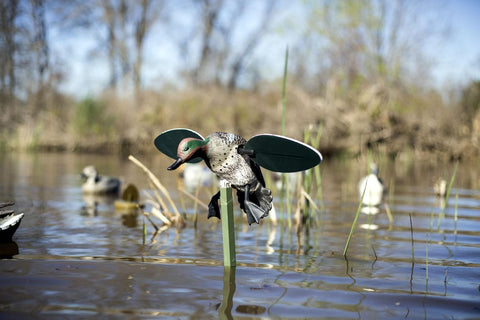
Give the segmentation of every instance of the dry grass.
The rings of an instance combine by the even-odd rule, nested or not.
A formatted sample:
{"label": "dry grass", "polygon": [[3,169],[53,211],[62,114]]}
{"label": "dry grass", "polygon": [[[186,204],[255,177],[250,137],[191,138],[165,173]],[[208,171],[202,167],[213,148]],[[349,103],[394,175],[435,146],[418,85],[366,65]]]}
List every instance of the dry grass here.
{"label": "dry grass", "polygon": [[[11,130],[2,132],[0,145],[16,149],[33,149],[102,152],[153,152],[152,140],[161,132],[172,127],[189,127],[205,135],[215,131],[228,131],[237,133],[247,138],[260,133],[281,133],[282,110],[281,83],[273,83],[256,92],[239,90],[232,92],[216,87],[172,89],[156,92],[150,91],[144,92],[140,103],[132,98],[106,93],[94,100],[104,107],[103,116],[111,122],[110,128],[96,126],[98,132],[78,132],[74,129],[77,116],[73,107],[77,104],[65,98],[62,107],[53,104],[35,117],[26,116]],[[478,154],[480,149],[473,136],[477,134],[458,114],[458,108],[444,106],[438,96],[426,93],[414,95],[380,84],[367,85],[346,97],[339,94],[334,83],[328,85],[322,95],[315,96],[289,82],[287,91],[288,107],[286,111],[286,135],[302,141],[305,127],[322,128],[322,135],[320,143],[322,153],[327,156],[345,152],[352,155],[365,154],[368,149],[376,149],[393,157],[409,149],[417,155],[436,153],[448,159],[456,159]]]}

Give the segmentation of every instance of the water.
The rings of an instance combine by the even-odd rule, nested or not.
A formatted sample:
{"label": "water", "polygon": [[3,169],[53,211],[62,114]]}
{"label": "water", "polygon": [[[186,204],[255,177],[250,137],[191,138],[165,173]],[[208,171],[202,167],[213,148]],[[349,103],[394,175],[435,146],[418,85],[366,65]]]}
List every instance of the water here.
{"label": "water", "polygon": [[[185,229],[170,228],[154,237],[154,228],[146,221],[147,236],[143,244],[143,217],[115,212],[111,201],[104,199],[93,209],[86,205],[90,200],[81,195],[79,174],[84,166],[94,163],[102,174],[120,176],[125,183],[133,183],[142,190],[150,189],[145,174],[124,157],[54,154],[14,154],[0,156],[0,201],[15,200],[15,210],[26,214],[14,237],[14,243],[0,249],[13,251],[13,258],[0,260],[0,318],[146,318],[151,319],[342,318],[397,318],[415,319],[438,318],[480,318],[480,168],[475,164],[460,164],[444,217],[440,219],[442,202],[434,195],[433,183],[439,176],[449,180],[455,165],[424,162],[380,162],[380,173],[389,187],[385,200],[393,215],[393,223],[389,222],[384,204],[377,215],[361,214],[345,261],[342,254],[359,201],[356,186],[368,166],[357,160],[325,160],[322,164],[322,195],[315,196],[320,210],[316,215],[316,226],[300,234],[286,224],[273,227],[269,221],[248,227],[236,204],[237,269],[223,269],[221,224],[214,219],[206,220],[206,210],[200,209],[197,229],[192,226],[193,203],[185,198],[189,221]],[[170,188],[177,204],[176,174],[165,170],[170,161],[159,155],[153,157],[137,156]],[[206,203],[214,190],[206,186],[200,192],[200,198]],[[277,191],[273,188],[277,211],[281,208]],[[413,257],[410,218],[413,226]]]}

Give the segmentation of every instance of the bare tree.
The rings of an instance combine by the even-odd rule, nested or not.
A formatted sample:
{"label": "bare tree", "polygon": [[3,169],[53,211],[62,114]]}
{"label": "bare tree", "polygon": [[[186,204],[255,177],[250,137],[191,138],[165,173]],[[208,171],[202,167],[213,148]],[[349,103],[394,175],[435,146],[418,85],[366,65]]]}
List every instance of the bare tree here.
{"label": "bare tree", "polygon": [[35,84],[33,85],[34,89],[35,101],[33,108],[33,116],[37,116],[38,112],[45,108],[45,91],[48,80],[49,64],[49,46],[47,38],[47,29],[45,17],[45,4],[44,0],[31,0],[31,9],[32,29],[33,38],[31,42],[33,56],[34,70],[36,70],[36,75],[34,78]]}
{"label": "bare tree", "polygon": [[[18,0],[14,0],[10,1],[0,1],[0,59],[3,63],[0,63],[0,98],[3,100],[14,96],[14,93],[16,84],[15,65],[15,56],[17,51],[17,47],[15,41],[15,37],[16,29],[15,20],[18,14]],[[6,107],[6,104],[2,104],[1,108]],[[7,110],[1,110],[3,114]]]}
{"label": "bare tree", "polygon": [[251,32],[250,36],[248,40],[244,46],[235,57],[231,65],[231,70],[227,86],[230,91],[237,88],[240,75],[244,68],[246,59],[251,55],[255,48],[261,40],[262,36],[264,36],[269,23],[271,18],[275,3],[274,0],[267,1],[267,3],[257,29]]}
{"label": "bare tree", "polygon": [[215,31],[217,27],[217,20],[222,10],[224,4],[223,0],[201,0],[201,13],[202,29],[200,53],[200,57],[198,62],[192,73],[193,82],[197,85],[202,82],[201,76],[208,71],[208,64],[212,62],[215,51],[214,43]]}
{"label": "bare tree", "polygon": [[109,67],[109,74],[108,88],[116,90],[119,84],[123,83],[128,88],[132,83],[136,97],[141,90],[142,80],[143,52],[146,38],[151,28],[159,19],[166,0],[107,0],[103,1],[97,0],[89,0],[81,1],[77,0],[66,4],[60,1],[58,10],[62,13],[63,17],[60,22],[68,31],[77,28],[89,32],[96,30],[104,31],[96,34],[98,46],[96,52],[101,52],[106,54]]}
{"label": "bare tree", "polygon": [[[433,18],[435,9],[431,3],[400,0],[393,1],[381,0],[362,0],[360,1],[340,1],[336,2],[324,1],[307,1],[304,6],[306,17],[306,29],[299,39],[299,43],[296,47],[300,50],[310,47],[301,46],[305,38],[311,39],[323,45],[308,53],[309,59],[304,57],[305,52],[296,54],[304,58],[296,63],[301,64],[312,61],[323,61],[323,64],[309,65],[310,69],[317,72],[310,72],[310,78],[304,81],[311,82],[313,77],[317,84],[324,84],[328,81],[336,81],[342,90],[347,91],[356,86],[361,82],[376,81],[398,82],[412,74],[422,73],[424,78],[428,73],[427,66],[423,62],[425,56],[424,45],[436,37],[443,34],[445,27],[441,22],[425,23],[425,11]],[[297,70],[306,70],[306,67],[298,66]],[[419,19],[420,14],[424,15],[424,19]]]}
{"label": "bare tree", "polygon": [[[272,18],[275,1],[256,2],[241,0],[237,1],[227,0],[202,0],[195,3],[191,13],[198,17],[199,24],[191,26],[195,31],[188,33],[181,46],[183,52],[198,52],[198,59],[191,69],[190,75],[192,81],[195,85],[214,84],[218,86],[223,86],[232,90],[236,89],[243,73],[247,62],[266,33]],[[192,42],[192,38],[199,38],[199,47],[196,42]],[[188,53],[183,56],[189,57]]]}
{"label": "bare tree", "polygon": [[138,101],[139,101],[142,82],[142,74],[144,47],[145,39],[148,33],[155,22],[159,20],[160,16],[165,4],[164,1],[141,0],[137,0],[138,9],[134,10],[138,13],[133,22],[134,28],[135,52],[135,58],[133,62],[133,81],[136,99]]}

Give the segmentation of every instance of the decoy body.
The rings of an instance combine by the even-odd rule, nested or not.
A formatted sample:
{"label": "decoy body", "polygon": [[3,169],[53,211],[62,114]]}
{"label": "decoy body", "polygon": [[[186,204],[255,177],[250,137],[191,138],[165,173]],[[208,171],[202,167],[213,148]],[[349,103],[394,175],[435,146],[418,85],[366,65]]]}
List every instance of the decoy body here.
{"label": "decoy body", "polygon": [[99,176],[98,172],[94,166],[88,166],[83,169],[81,176],[85,179],[85,181],[82,186],[82,192],[86,194],[117,194],[120,189],[120,180],[116,178],[105,176]]}
{"label": "decoy body", "polygon": [[[226,181],[237,190],[237,196],[241,207],[247,215],[249,225],[267,216],[272,207],[272,198],[270,189],[266,188],[260,165],[270,170],[286,172],[300,171],[317,165],[322,159],[320,153],[307,145],[285,137],[270,135],[258,135],[247,141],[243,138],[235,134],[222,132],[215,132],[204,138],[194,131],[187,129],[171,129],[160,134],[155,140],[155,146],[162,152],[176,160],[167,170],[173,170],[186,162],[198,162],[202,160],[206,163],[207,167],[221,179]],[[220,191],[212,197],[209,206],[209,218],[214,216],[220,219],[220,211],[218,203]],[[294,152],[300,149],[304,154],[290,155],[287,151]]]}
{"label": "decoy body", "polygon": [[369,174],[361,179],[358,185],[358,191],[361,198],[363,193],[363,204],[367,206],[377,206],[381,204],[383,196],[384,190],[384,185],[382,181],[378,176],[378,167],[374,162],[370,166],[370,174]]}
{"label": "decoy body", "polygon": [[[259,166],[254,162],[250,158],[247,154],[241,154],[238,150],[239,146],[245,145],[247,141],[243,138],[235,134],[222,132],[216,132],[211,134],[204,140],[193,138],[185,138],[179,143],[177,151],[177,160],[167,170],[173,170],[190,159],[197,157],[202,158],[210,169],[221,178],[230,183],[232,187],[237,190],[237,196],[242,209],[246,212],[249,224],[254,222],[258,223],[260,219],[266,217],[272,206],[272,200],[271,191],[265,187],[265,182]],[[218,203],[220,192],[213,196],[209,206],[209,217],[214,216],[220,218],[220,212]]]}

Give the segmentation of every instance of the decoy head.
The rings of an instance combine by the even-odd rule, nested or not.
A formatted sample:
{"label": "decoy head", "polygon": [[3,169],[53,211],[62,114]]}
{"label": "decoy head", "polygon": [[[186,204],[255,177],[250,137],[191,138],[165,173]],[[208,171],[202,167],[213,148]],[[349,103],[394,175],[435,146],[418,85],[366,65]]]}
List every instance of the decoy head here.
{"label": "decoy head", "polygon": [[203,140],[198,139],[188,137],[190,138],[184,138],[179,144],[177,150],[177,160],[171,165],[166,169],[170,170],[174,170],[184,163],[192,159],[199,157],[204,158],[206,154],[208,146],[209,139]]}
{"label": "decoy head", "polygon": [[90,166],[85,167],[82,172],[81,175],[82,178],[86,179],[90,177],[96,177],[98,174],[98,172],[94,166],[90,165]]}
{"label": "decoy head", "polygon": [[370,162],[370,173],[375,174],[373,175],[378,175],[379,169],[378,171],[378,166],[377,164],[372,162],[371,164]]}

